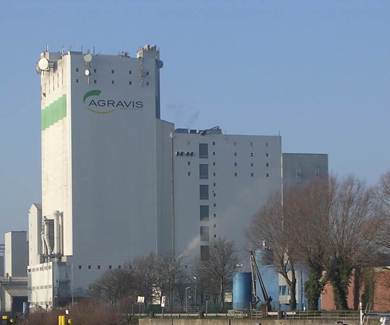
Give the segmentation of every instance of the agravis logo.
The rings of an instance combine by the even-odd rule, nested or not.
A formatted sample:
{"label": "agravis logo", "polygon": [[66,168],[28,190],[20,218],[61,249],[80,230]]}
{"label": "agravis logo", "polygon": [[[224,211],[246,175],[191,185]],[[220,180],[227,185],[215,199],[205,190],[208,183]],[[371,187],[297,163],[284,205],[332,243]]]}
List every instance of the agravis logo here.
{"label": "agravis logo", "polygon": [[103,91],[96,89],[95,90],[91,90],[85,93],[83,97],[83,102],[87,105],[87,109],[95,113],[102,114],[107,114],[111,113],[115,111],[132,111],[139,110],[143,108],[143,102],[138,100],[139,101],[131,100],[116,100],[112,99],[102,98],[100,96]]}

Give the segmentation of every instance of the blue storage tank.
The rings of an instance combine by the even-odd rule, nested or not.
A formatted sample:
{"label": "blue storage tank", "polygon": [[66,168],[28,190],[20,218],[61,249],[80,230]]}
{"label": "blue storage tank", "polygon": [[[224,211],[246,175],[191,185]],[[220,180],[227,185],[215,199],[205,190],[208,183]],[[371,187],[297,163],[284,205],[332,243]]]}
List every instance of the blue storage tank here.
{"label": "blue storage tank", "polygon": [[236,272],[233,277],[233,310],[247,310],[250,308],[251,300],[251,294],[252,278],[250,272]]}

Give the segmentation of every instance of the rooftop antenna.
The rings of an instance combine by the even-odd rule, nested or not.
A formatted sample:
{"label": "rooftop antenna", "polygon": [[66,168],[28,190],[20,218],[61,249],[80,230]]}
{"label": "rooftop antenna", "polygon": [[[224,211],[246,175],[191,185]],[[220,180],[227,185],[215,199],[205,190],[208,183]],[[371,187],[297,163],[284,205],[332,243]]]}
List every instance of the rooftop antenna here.
{"label": "rooftop antenna", "polygon": [[48,44],[46,44],[45,51],[48,52],[49,50]]}
{"label": "rooftop antenna", "polygon": [[93,46],[93,53],[95,56],[95,46]]}

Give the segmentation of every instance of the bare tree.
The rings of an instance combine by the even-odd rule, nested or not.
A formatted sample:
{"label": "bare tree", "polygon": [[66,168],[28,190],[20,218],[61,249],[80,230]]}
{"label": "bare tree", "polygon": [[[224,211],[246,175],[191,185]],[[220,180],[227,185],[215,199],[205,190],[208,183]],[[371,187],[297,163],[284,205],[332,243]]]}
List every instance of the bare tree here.
{"label": "bare tree", "polygon": [[256,214],[250,226],[248,235],[251,245],[255,248],[261,247],[262,243],[265,241],[269,247],[271,252],[270,256],[271,262],[276,268],[278,272],[282,275],[289,288],[290,294],[290,309],[295,310],[297,305],[296,298],[296,283],[297,281],[295,271],[296,256],[295,245],[291,233],[294,229],[293,221],[289,218],[285,218],[280,195],[275,195],[269,199],[265,206]]}
{"label": "bare tree", "polygon": [[135,276],[134,272],[130,269],[116,269],[105,273],[96,281],[91,285],[89,290],[92,297],[100,300],[109,302],[112,306],[116,306],[118,302],[122,299],[126,297],[132,296],[136,291],[136,285]]}
{"label": "bare tree", "polygon": [[209,243],[209,255],[207,259],[200,261],[197,268],[197,272],[202,282],[207,283],[208,292],[216,297],[220,307],[220,311],[224,309],[224,296],[226,291],[231,289],[233,273],[238,262],[238,258],[235,251],[233,242],[223,239],[217,239]]}
{"label": "bare tree", "polygon": [[295,256],[296,260],[307,267],[309,272],[308,279],[305,284],[305,294],[308,300],[308,309],[313,310],[318,309],[319,299],[325,283],[325,279],[323,276],[323,264],[327,248],[328,233],[329,199],[332,187],[329,183],[327,179],[316,179],[305,186],[301,186],[290,189],[284,196],[284,217],[288,219],[291,226],[288,230],[288,235],[293,241]]}
{"label": "bare tree", "polygon": [[376,211],[378,218],[381,218],[383,224],[380,231],[378,235],[378,244],[388,251],[390,248],[390,172],[388,172],[382,176],[376,189]]}
{"label": "bare tree", "polygon": [[377,218],[374,212],[373,206],[374,198],[374,191],[359,180],[353,177],[349,177],[341,182],[334,182],[334,188],[330,199],[328,239],[326,243],[327,250],[324,262],[324,267],[327,273],[327,278],[331,282],[334,292],[335,300],[335,304],[338,309],[348,309],[347,299],[348,289],[353,269],[359,269],[364,266],[372,264],[378,250],[376,243],[378,232],[381,226],[381,219]]}

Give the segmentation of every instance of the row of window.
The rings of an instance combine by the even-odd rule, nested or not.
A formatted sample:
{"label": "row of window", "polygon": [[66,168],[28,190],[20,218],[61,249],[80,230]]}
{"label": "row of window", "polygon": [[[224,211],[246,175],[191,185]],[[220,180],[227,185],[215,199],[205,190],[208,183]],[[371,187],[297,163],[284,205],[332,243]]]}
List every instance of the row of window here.
{"label": "row of window", "polygon": [[[145,84],[147,85],[145,86],[149,86],[150,84],[150,83],[148,80]],[[97,80],[95,78],[93,81],[94,84],[97,84]],[[79,79],[75,79],[75,82],[78,83],[79,83]],[[112,80],[111,83],[114,84],[115,84],[115,80]],[[131,85],[132,85],[132,81],[129,81],[128,84]]]}
{"label": "row of window", "polygon": [[[200,143],[199,146],[199,158],[205,159],[209,158],[208,144],[206,143]],[[253,158],[254,158],[254,152],[250,152],[250,157]],[[268,152],[264,154],[267,158],[269,157],[269,153]],[[237,157],[237,152],[235,152],[233,153],[234,157]],[[212,155],[215,156],[216,154],[215,150],[214,152],[213,150]]]}
{"label": "row of window", "polygon": [[[144,74],[146,76],[150,75],[150,72],[149,71],[145,71]],[[79,72],[80,70],[77,66],[75,69],[76,72]],[[128,74],[130,75],[132,74],[132,70],[128,70]],[[95,67],[93,70],[94,73],[97,73],[97,69]],[[111,71],[112,75],[113,73],[114,75],[115,71],[113,68]]]}
{"label": "row of window", "polygon": [[28,268],[28,272],[35,272],[40,271],[49,270],[51,269],[51,265],[46,265],[48,266],[42,266],[29,269]]}
{"label": "row of window", "polygon": [[27,289],[32,290],[44,289],[48,289],[52,288],[52,285],[43,285],[41,286],[36,286],[30,287]]}
{"label": "row of window", "polygon": [[[249,143],[252,148],[254,145],[254,144],[251,140]],[[265,147],[269,147],[269,143],[267,142],[265,142]],[[237,146],[237,142],[235,140],[233,143],[234,146]],[[215,141],[212,141],[212,145],[214,146],[216,145]]]}
{"label": "row of window", "polygon": [[[93,268],[99,270],[102,268],[101,265],[97,265],[96,268]],[[88,265],[87,268],[89,270],[93,269],[92,265]],[[80,270],[84,268],[83,267],[82,265],[78,265],[78,269]],[[112,268],[113,270],[113,266],[112,265],[108,265],[108,267],[107,268],[111,270]],[[121,269],[122,267],[123,266],[119,265],[118,264],[117,269]]]}
{"label": "row of window", "polygon": [[[208,179],[208,173],[206,178],[204,174],[202,178],[201,176],[200,179]],[[250,177],[254,177],[255,174],[252,171],[250,174]],[[187,176],[191,176],[191,172],[189,170],[187,173]],[[238,177],[238,173],[236,171],[234,174],[235,177]],[[269,173],[265,173],[267,174],[265,175],[267,178],[271,176],[270,175]],[[213,176],[216,176],[216,174],[217,173],[213,172]]]}
{"label": "row of window", "polygon": [[[193,152],[186,152],[185,155],[189,156],[193,156]],[[238,167],[238,163],[236,162],[234,162],[234,167]],[[190,166],[191,164],[191,162],[189,161],[187,161],[187,165]],[[254,163],[250,163],[250,167],[254,167]],[[269,167],[269,162],[267,162],[266,165],[266,167]],[[177,151],[176,155],[183,155],[178,152]],[[212,165],[215,166],[216,166],[216,162],[213,162]],[[184,156],[184,151],[183,154]]]}

